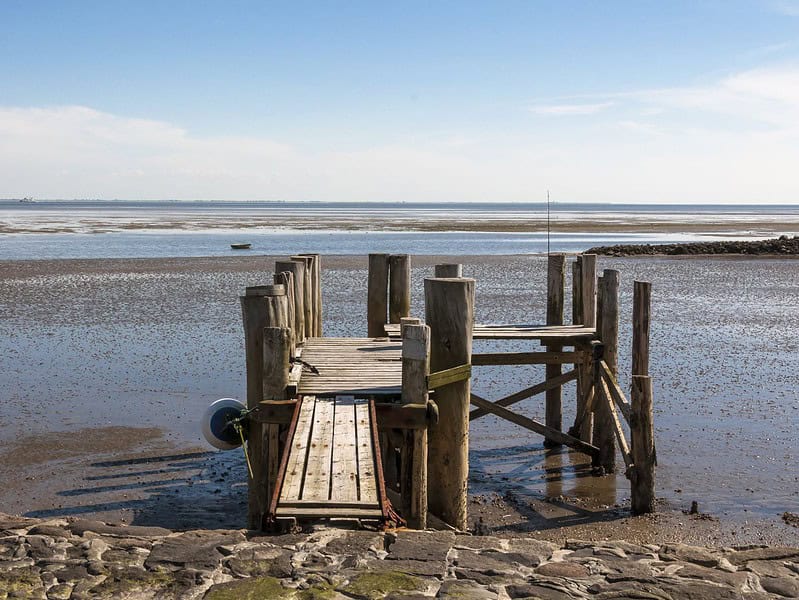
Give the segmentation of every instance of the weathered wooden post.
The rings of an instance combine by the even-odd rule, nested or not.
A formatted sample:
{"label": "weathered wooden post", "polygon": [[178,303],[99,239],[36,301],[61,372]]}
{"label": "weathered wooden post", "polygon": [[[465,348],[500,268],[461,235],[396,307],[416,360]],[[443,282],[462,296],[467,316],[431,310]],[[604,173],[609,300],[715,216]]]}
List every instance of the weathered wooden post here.
{"label": "weathered wooden post", "polygon": [[296,307],[294,291],[294,276],[292,272],[285,271],[281,272],[275,272],[273,277],[274,283],[283,285],[286,293],[287,303],[287,326],[293,331],[292,344],[292,357],[294,354],[297,336],[296,313]]}
{"label": "weathered wooden post", "polygon": [[367,317],[368,331],[368,337],[382,337],[386,336],[385,327],[387,322],[388,306],[388,278],[389,274],[388,255],[384,254],[369,254],[368,263]]}
{"label": "weathered wooden post", "polygon": [[437,278],[457,278],[462,277],[462,264],[452,263],[447,264],[439,264],[434,266],[434,276]]}
{"label": "weathered wooden post", "polygon": [[655,454],[653,412],[653,399],[651,378],[647,376],[634,375],[632,379],[631,412],[631,439],[633,466],[631,473],[631,507],[634,515],[654,512],[655,494]]}
{"label": "weathered wooden post", "polygon": [[635,281],[634,286],[633,311],[632,371],[631,418],[631,447],[633,462],[631,473],[631,502],[633,515],[654,512],[655,492],[655,476],[656,454],[654,439],[653,401],[652,384],[649,374],[649,346],[651,303],[651,283]]}
{"label": "weathered wooden post", "polygon": [[312,315],[312,330],[311,337],[322,337],[322,306],[321,283],[321,258],[319,254],[311,253],[304,253],[299,255],[310,260],[309,268],[311,284],[310,302],[312,307],[311,311]]}
{"label": "weathered wooden post", "polygon": [[[574,272],[575,284],[574,296],[579,298],[578,304],[573,297],[573,308],[579,308],[579,313],[573,316],[579,317],[579,324],[592,328],[596,327],[596,255],[584,254],[577,257],[577,261]],[[577,384],[577,415],[585,415],[577,435],[581,440],[590,443],[592,439],[593,415],[588,409],[592,402],[594,392],[592,382],[591,351],[589,346],[582,345],[580,349],[582,356],[581,362],[576,367],[578,373]]]}
{"label": "weathered wooden post", "polygon": [[416,317],[402,317],[400,321],[400,337],[404,339],[404,331],[407,326],[412,325],[417,325],[422,324],[421,319]]}
{"label": "weathered wooden post", "polygon": [[322,274],[321,256],[316,254],[316,261],[315,265],[316,271],[316,280],[317,300],[316,304],[317,316],[316,322],[317,328],[316,334],[318,338],[323,336],[323,305],[322,282],[321,272]]}
{"label": "weathered wooden post", "polygon": [[304,291],[305,273],[305,261],[299,261],[287,260],[275,262],[275,273],[288,272],[292,273],[294,286],[293,290],[295,310],[295,343],[300,344],[304,342],[306,329],[305,322],[305,312],[304,303],[305,295]]}
{"label": "weathered wooden post", "polygon": [[410,255],[403,254],[389,256],[389,323],[400,323],[400,318],[410,316],[411,296],[411,266]]}
{"label": "weathered wooden post", "polygon": [[596,300],[597,292],[596,288],[597,280],[597,273],[596,268],[597,260],[597,256],[592,254],[582,254],[581,259],[580,273],[581,279],[580,286],[580,290],[582,298],[581,303],[581,308],[582,324],[587,327],[596,327]]}
{"label": "weathered wooden post", "polygon": [[[425,529],[427,522],[428,498],[428,439],[427,428],[406,431],[401,464],[400,486],[402,497],[402,511],[410,528]],[[430,329],[427,325],[407,323],[403,328],[402,349],[402,404],[428,405],[427,377],[429,373],[430,347]]]}
{"label": "weathered wooden post", "polygon": [[647,282],[635,281],[634,285],[633,312],[632,375],[649,375],[649,341],[651,310],[651,284]]}
{"label": "weathered wooden post", "polygon": [[[294,332],[285,326],[263,328],[263,369],[262,400],[287,400],[287,388],[289,381],[289,374],[294,343]],[[266,489],[264,513],[276,484],[281,454],[280,441],[281,426],[277,424],[266,424],[262,448],[261,469],[259,473],[253,465],[255,478],[253,484],[258,489]]]}
{"label": "weathered wooden post", "polygon": [[[600,279],[600,284],[601,314],[598,320],[599,336],[603,346],[603,358],[615,378],[618,374],[619,300],[619,271],[606,269]],[[595,408],[593,434],[593,444],[600,449],[598,455],[594,457],[594,466],[602,468],[606,474],[615,472],[616,449],[613,416],[609,407],[606,402],[595,402]],[[600,385],[599,376],[599,370],[594,370],[595,385]],[[604,397],[595,391],[596,397]]]}
{"label": "weathered wooden post", "polygon": [[[565,273],[566,258],[564,254],[553,254],[548,256],[547,271],[547,310],[546,321],[547,325],[563,325]],[[546,391],[545,424],[549,427],[562,431],[562,386]],[[545,373],[547,380],[561,375],[562,369],[560,364],[546,364]],[[544,442],[545,447],[556,447],[561,445],[557,442],[546,438]],[[551,352],[561,352],[564,347],[558,345],[554,346],[548,346],[547,350]]]}
{"label": "weathered wooden post", "polygon": [[315,337],[315,312],[314,308],[315,296],[315,292],[313,289],[313,260],[310,256],[304,255],[291,256],[292,261],[299,262],[305,265],[303,276],[303,298],[305,337]]}
{"label": "weathered wooden post", "polygon": [[582,278],[581,273],[581,257],[577,255],[575,262],[572,263],[572,324],[577,325],[582,323],[582,292],[580,287]]}
{"label": "weathered wooden post", "polygon": [[[240,297],[245,337],[245,349],[247,400],[248,409],[255,409],[263,399],[264,371],[264,331],[266,327],[285,326],[288,314],[285,288],[281,285],[248,287],[244,296]],[[250,456],[254,479],[249,479],[248,510],[248,527],[260,530],[262,523],[262,517],[268,510],[270,488],[268,477],[268,453],[270,442],[266,437],[268,432],[260,423],[251,422],[248,434],[248,452]]]}
{"label": "weathered wooden post", "polygon": [[[463,530],[467,528],[468,452],[468,438],[470,395],[470,381],[468,378],[436,389],[436,400],[439,410],[439,423],[430,427],[428,434],[428,498],[431,511],[455,528]],[[472,337],[474,323],[474,302],[475,280],[468,278],[433,278],[425,280],[425,319],[430,328],[430,371],[435,372],[471,363]]]}

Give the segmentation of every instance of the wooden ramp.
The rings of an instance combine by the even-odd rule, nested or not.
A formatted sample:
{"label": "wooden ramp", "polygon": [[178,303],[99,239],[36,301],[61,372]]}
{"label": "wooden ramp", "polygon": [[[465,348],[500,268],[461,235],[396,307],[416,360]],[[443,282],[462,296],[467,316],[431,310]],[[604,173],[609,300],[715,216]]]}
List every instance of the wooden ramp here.
{"label": "wooden ramp", "polygon": [[279,483],[273,501],[273,515],[277,518],[347,518],[378,519],[389,518],[376,433],[374,409],[370,401],[342,395],[333,398],[308,395],[300,399],[289,434],[288,449],[278,479]]}

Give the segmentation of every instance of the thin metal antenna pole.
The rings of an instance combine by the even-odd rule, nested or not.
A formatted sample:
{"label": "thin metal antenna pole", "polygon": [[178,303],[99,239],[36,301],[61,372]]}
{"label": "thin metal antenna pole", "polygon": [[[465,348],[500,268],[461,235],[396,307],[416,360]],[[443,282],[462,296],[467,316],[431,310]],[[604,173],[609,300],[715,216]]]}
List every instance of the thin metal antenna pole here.
{"label": "thin metal antenna pole", "polygon": [[550,210],[550,193],[547,189],[547,255],[550,256],[550,237],[551,231]]}

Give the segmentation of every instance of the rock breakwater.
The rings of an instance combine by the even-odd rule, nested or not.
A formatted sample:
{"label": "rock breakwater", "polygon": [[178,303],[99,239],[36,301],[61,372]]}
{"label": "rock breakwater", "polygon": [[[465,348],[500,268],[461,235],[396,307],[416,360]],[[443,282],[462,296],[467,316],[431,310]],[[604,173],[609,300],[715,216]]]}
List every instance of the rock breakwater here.
{"label": "rock breakwater", "polygon": [[572,540],[560,545],[527,537],[470,536],[444,532],[382,532],[321,527],[309,533],[266,536],[242,530],[208,530],[177,532],[155,527],[115,526],[93,521],[59,519],[43,521],[0,514],[0,598],[82,599],[87,598],[161,598],[223,600],[230,598],[349,599],[473,598],[478,599],[536,598],[565,600],[577,598],[722,599],[799,597],[799,548],[752,546],[733,548],[706,548],[680,544],[642,545],[619,541],[588,542]]}
{"label": "rock breakwater", "polygon": [[601,246],[588,249],[586,253],[611,256],[668,255],[674,256],[685,255],[749,255],[753,256],[766,255],[799,255],[799,236],[790,237],[784,235],[775,239],[755,241],[732,241],[700,242],[669,244],[653,244]]}

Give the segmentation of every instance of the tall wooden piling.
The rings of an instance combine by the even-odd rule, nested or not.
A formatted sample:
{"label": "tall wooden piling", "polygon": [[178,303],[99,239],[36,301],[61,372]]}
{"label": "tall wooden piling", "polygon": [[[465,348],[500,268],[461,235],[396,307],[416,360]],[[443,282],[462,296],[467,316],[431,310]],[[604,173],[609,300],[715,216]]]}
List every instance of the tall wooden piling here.
{"label": "tall wooden piling", "polygon": [[632,489],[631,500],[633,514],[641,514],[653,512],[655,499],[655,475],[656,453],[654,437],[653,396],[651,379],[649,375],[649,364],[651,301],[651,283],[636,281],[634,285],[633,308],[632,363],[631,430],[631,447],[634,466],[630,475]]}
{"label": "tall wooden piling", "polygon": [[437,264],[434,268],[434,276],[437,278],[457,278],[462,277],[462,264],[454,263],[449,263],[447,264]]}
{"label": "tall wooden piling", "polygon": [[[548,256],[547,273],[547,310],[546,321],[547,325],[563,325],[564,315],[564,293],[566,257],[562,254],[553,254]],[[562,432],[562,386],[546,391],[545,425]],[[547,380],[560,376],[562,372],[561,364],[546,364],[545,371]],[[561,445],[556,441],[546,438],[544,442],[545,447],[556,447]],[[560,345],[551,345],[546,348],[551,352],[561,352],[564,348]]]}
{"label": "tall wooden piling", "polygon": [[290,257],[292,261],[301,262],[305,267],[303,274],[303,300],[305,337],[315,337],[315,329],[316,331],[314,306],[315,300],[315,292],[313,289],[313,258],[307,255],[299,255]]}
{"label": "tall wooden piling", "polygon": [[572,324],[577,325],[582,323],[582,299],[581,282],[582,278],[581,273],[581,257],[577,255],[575,262],[572,263]]}
{"label": "tall wooden piling", "polygon": [[[436,390],[436,400],[439,410],[439,423],[430,427],[428,438],[428,496],[431,511],[453,527],[464,530],[467,526],[468,458],[468,437],[470,394],[470,379],[465,379],[445,386]],[[474,324],[474,302],[475,280],[467,278],[433,278],[425,280],[425,319],[430,328],[430,371],[435,372],[471,363],[472,335]]]}
{"label": "tall wooden piling", "polygon": [[[595,308],[596,296],[595,291],[596,263],[595,258],[586,260],[586,255],[579,255],[573,264],[572,279],[573,284],[572,297],[572,324],[586,324],[586,313],[593,327],[595,323]],[[574,348],[580,352],[580,357],[578,363],[574,365],[577,372],[576,389],[576,414],[583,417],[581,422],[576,424],[580,427],[574,434],[585,442],[590,443],[592,439],[593,415],[589,408],[593,394],[593,387],[591,383],[591,349],[589,345],[583,344]],[[587,286],[588,292],[583,292]]]}
{"label": "tall wooden piling", "polygon": [[[603,358],[615,379],[618,374],[619,300],[619,272],[615,270],[605,269],[601,278],[599,287],[601,300],[597,306],[602,310],[598,319],[599,336],[603,346]],[[593,444],[601,450],[594,458],[594,466],[600,467],[607,473],[615,472],[616,449],[613,416],[609,407],[605,401],[595,402],[593,434]],[[599,369],[594,374],[595,383],[598,383]],[[597,395],[602,398],[602,393]]]}
{"label": "tall wooden piling", "polygon": [[596,273],[597,256],[592,254],[581,254],[580,273],[581,281],[580,283],[582,324],[588,327],[596,327],[596,321],[597,271]]}
{"label": "tall wooden piling", "polygon": [[304,342],[306,336],[305,315],[305,261],[299,261],[288,260],[284,261],[277,261],[275,265],[275,273],[288,272],[292,273],[294,287],[293,292],[294,296],[295,314],[295,342],[299,344]]}
{"label": "tall wooden piling", "polygon": [[[406,431],[401,463],[400,488],[402,496],[402,512],[410,528],[425,529],[427,522],[428,498],[428,438],[427,429],[414,429]],[[402,331],[402,404],[428,405],[427,377],[429,373],[430,345],[430,329],[427,325],[406,323]]]}
{"label": "tall wooden piling", "polygon": [[[244,296],[240,297],[245,337],[245,355],[247,379],[247,403],[248,409],[256,408],[263,399],[264,373],[264,330],[268,327],[284,327],[287,322],[288,314],[285,288],[281,285],[248,287]],[[269,430],[259,423],[252,422],[248,434],[248,447],[254,478],[249,479],[248,510],[248,523],[250,528],[261,529],[262,520],[268,509],[270,488],[268,474],[270,438]]]}
{"label": "tall wooden piling", "polygon": [[273,278],[275,284],[279,284],[284,286],[287,302],[286,301],[287,315],[287,326],[293,331],[292,342],[292,356],[296,346],[297,333],[296,316],[296,308],[294,286],[294,276],[292,272],[284,271],[282,272],[275,272]]}
{"label": "tall wooden piling", "polygon": [[632,361],[632,375],[649,375],[649,344],[651,309],[651,284],[648,282],[634,281],[633,310]]}
{"label": "tall wooden piling", "polygon": [[382,337],[386,335],[385,326],[387,322],[388,306],[388,283],[389,271],[388,254],[369,254],[368,261],[367,319],[368,337]]}
{"label": "tall wooden piling", "polygon": [[391,255],[389,258],[389,323],[400,323],[400,318],[410,316],[411,296],[411,266],[410,255],[404,254],[399,255]]}
{"label": "tall wooden piling", "polygon": [[311,253],[304,253],[299,255],[310,260],[309,270],[310,270],[311,291],[310,295],[312,319],[311,337],[322,337],[322,306],[321,283],[321,258],[319,254]]}
{"label": "tall wooden piling", "polygon": [[655,454],[653,412],[653,399],[651,378],[647,376],[634,375],[632,379],[631,412],[631,446],[633,465],[630,475],[631,483],[631,506],[634,515],[654,512],[655,506]]}

